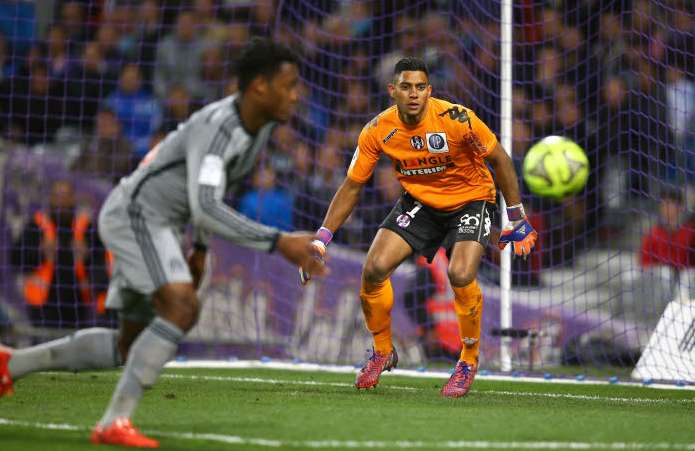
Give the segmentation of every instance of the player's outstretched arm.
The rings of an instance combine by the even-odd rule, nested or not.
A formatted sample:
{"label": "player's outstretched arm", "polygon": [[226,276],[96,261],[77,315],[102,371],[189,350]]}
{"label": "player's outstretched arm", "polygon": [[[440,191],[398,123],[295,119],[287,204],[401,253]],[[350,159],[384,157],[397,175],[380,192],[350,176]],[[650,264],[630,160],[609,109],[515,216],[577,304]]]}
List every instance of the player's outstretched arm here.
{"label": "player's outstretched arm", "polygon": [[512,243],[514,252],[518,256],[525,256],[529,254],[534,246],[538,235],[527,219],[521,201],[517,175],[512,160],[499,143],[486,158],[493,168],[495,172],[496,181],[507,203],[507,215],[510,221],[504,228],[501,233],[498,244],[500,249],[504,249],[508,243]]}
{"label": "player's outstretched arm", "polygon": [[315,235],[309,232],[295,232],[291,233],[281,233],[277,239],[276,248],[279,253],[290,262],[304,269],[309,273],[320,277],[328,273],[323,258],[316,258],[316,251],[314,243]]}
{"label": "player's outstretched arm", "polygon": [[[315,260],[323,261],[326,251],[326,247],[332,239],[334,233],[342,226],[354,209],[359,199],[363,184],[346,177],[344,181],[336,192],[330,204],[321,228],[317,232],[312,243]],[[310,280],[313,272],[303,265],[299,265],[300,282],[303,286]]]}

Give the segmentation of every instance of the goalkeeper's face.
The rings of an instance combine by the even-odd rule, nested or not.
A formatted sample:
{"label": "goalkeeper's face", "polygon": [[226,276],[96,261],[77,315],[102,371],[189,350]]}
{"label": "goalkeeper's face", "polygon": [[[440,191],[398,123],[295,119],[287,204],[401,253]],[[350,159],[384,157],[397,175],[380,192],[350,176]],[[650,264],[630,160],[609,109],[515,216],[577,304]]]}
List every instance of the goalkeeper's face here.
{"label": "goalkeeper's face", "polygon": [[265,100],[266,111],[272,120],[279,122],[287,122],[293,115],[299,100],[300,84],[298,67],[294,64],[288,63],[283,63],[278,70],[269,81],[267,94]]}
{"label": "goalkeeper's face", "polygon": [[408,123],[417,123],[421,120],[426,107],[427,101],[431,94],[431,86],[429,83],[427,75],[422,71],[403,71],[394,77],[394,83],[388,86],[389,94],[394,101],[398,109],[399,114],[404,121]]}

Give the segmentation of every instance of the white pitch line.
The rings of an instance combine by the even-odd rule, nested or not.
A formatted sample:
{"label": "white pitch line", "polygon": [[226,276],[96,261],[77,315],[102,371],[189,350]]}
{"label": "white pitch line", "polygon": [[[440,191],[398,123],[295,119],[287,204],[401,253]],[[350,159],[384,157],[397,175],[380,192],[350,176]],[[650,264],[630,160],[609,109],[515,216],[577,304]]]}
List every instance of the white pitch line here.
{"label": "white pitch line", "polygon": [[[686,450],[695,451],[695,443],[639,442],[571,442],[549,441],[494,441],[472,440],[438,441],[419,441],[399,440],[391,441],[325,440],[285,440],[243,437],[234,435],[212,433],[178,432],[143,430],[145,434],[161,437],[177,439],[204,441],[210,441],[234,445],[246,445],[276,448],[284,447],[321,449],[342,448],[358,449],[373,448],[392,448],[415,449],[423,448],[456,449],[576,449],[583,450],[606,449],[631,450]],[[45,430],[76,431],[89,431],[90,427],[63,423],[52,423],[30,422],[0,418],[0,426],[14,426]]]}
{"label": "white pitch line", "polygon": [[[300,362],[296,363],[278,360],[263,361],[259,360],[235,360],[231,361],[217,360],[185,360],[168,362],[166,368],[198,368],[221,369],[275,369],[305,372],[310,371],[346,374],[354,374],[357,370],[354,366],[346,365],[321,364]],[[615,384],[607,380],[600,380],[589,378],[579,380],[563,377],[558,377],[547,379],[539,377],[490,374],[483,374],[479,373],[476,378],[480,380],[515,382],[527,382],[541,384],[559,384],[582,385],[588,386],[593,385],[613,385],[617,387],[633,386],[654,389],[662,389],[682,391],[695,390],[695,384],[691,383],[681,386],[665,383],[655,383],[645,384],[641,382],[622,380]],[[403,376],[417,378],[426,378],[447,379],[451,373],[444,371],[438,371],[403,369],[396,368],[383,376]]]}
{"label": "white pitch line", "polygon": [[[162,374],[160,377],[172,379],[183,379],[232,382],[248,382],[255,383],[296,385],[321,386],[329,386],[345,388],[355,388],[354,384],[338,382],[323,382],[313,381],[291,380],[272,379],[253,377],[216,376],[200,375],[166,374]],[[413,391],[418,389],[414,387],[392,386],[384,386],[384,388],[396,390],[406,390]]]}
{"label": "white pitch line", "polygon": [[537,397],[558,398],[597,401],[602,401],[626,403],[662,404],[670,404],[674,403],[685,404],[695,404],[695,398],[681,399],[649,398],[610,397],[606,397],[595,395],[583,395],[560,393],[523,392],[491,390],[472,390],[479,394],[488,394],[518,396]]}
{"label": "white pitch line", "polygon": [[[623,403],[662,404],[695,404],[695,398],[681,399],[649,398],[611,397],[604,397],[596,395],[582,395],[562,393],[524,392],[492,390],[477,390],[473,389],[471,393],[511,396],[539,397],[582,400],[593,401],[603,401]],[[172,379],[183,379],[228,382],[246,382],[266,384],[275,384],[298,385],[343,387],[348,388],[354,388],[353,384],[348,383],[274,379],[254,377],[217,376],[174,374],[164,374],[160,377]],[[412,391],[422,390],[420,388],[403,386],[390,386],[383,383],[379,385],[379,389],[407,390]]]}

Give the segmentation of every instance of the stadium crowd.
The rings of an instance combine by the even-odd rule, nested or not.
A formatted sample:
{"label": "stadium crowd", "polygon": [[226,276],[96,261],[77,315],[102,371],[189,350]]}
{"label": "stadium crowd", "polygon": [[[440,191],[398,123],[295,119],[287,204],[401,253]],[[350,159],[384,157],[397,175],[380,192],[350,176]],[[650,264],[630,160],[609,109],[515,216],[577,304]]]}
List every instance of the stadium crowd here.
{"label": "stadium crowd", "polygon": [[[284,1],[280,12],[273,0],[242,1],[222,0],[56,0],[41,30],[33,20],[0,21],[0,124],[3,149],[28,152],[47,143],[77,143],[79,151],[65,154],[66,169],[113,182],[130,171],[151,148],[200,106],[237,91],[233,65],[236,52],[252,35],[270,35],[291,45],[302,55],[303,96],[296,119],[276,129],[272,147],[252,183],[233,200],[243,213],[285,229],[316,229],[353,153],[358,134],[368,119],[390,103],[385,91],[395,61],[405,55],[421,56],[428,62],[434,94],[472,108],[495,132],[500,132],[499,97],[500,33],[498,15],[486,1],[452,6],[448,2]],[[592,170],[585,193],[558,204],[524,193],[534,225],[540,232],[539,254],[528,262],[517,263],[532,280],[542,266],[570,263],[579,249],[615,241],[634,205],[651,197],[654,206],[664,185],[683,189],[695,173],[695,4],[688,0],[665,0],[660,7],[648,0],[616,1],[585,0],[574,2],[528,2],[515,7],[513,89],[513,155],[519,166],[529,145],[549,134],[565,135],[587,150]],[[335,240],[364,250],[374,230],[401,192],[389,166],[379,166],[361,205]],[[16,1],[0,1],[1,10],[15,14]],[[59,144],[50,151],[61,152]]]}

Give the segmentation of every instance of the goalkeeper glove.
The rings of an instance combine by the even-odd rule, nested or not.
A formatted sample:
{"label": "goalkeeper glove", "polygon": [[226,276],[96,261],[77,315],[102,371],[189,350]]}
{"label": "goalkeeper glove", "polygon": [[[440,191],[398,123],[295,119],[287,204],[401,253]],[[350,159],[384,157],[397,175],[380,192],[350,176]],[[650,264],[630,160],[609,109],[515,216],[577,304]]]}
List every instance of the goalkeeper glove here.
{"label": "goalkeeper glove", "polygon": [[513,244],[514,255],[526,257],[534,246],[537,239],[537,233],[528,221],[522,206],[523,205],[520,204],[507,208],[509,222],[502,231],[498,242],[498,246],[502,251],[509,242]]}
{"label": "goalkeeper glove", "polygon": [[[316,238],[311,243],[312,248],[313,246],[314,255],[316,259],[323,261],[326,253],[326,246],[329,244],[333,237],[333,233],[328,229],[322,226],[316,233]],[[303,268],[299,267],[300,284],[305,285],[311,280],[311,274]]]}

